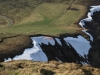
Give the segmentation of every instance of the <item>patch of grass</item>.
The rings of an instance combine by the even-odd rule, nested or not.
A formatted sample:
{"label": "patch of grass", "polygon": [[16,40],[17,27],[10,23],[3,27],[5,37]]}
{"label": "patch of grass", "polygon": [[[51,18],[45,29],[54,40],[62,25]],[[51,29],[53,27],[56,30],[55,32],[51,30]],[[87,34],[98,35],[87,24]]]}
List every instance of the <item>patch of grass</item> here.
{"label": "patch of grass", "polygon": [[44,16],[48,18],[49,19],[53,19],[58,16],[64,11],[65,7],[69,6],[67,5],[69,4],[56,3],[44,3],[40,5],[35,9],[35,11]]}
{"label": "patch of grass", "polygon": [[4,19],[0,18],[0,28],[3,27],[7,26],[8,24],[8,22]]}
{"label": "patch of grass", "polygon": [[[40,34],[57,35],[67,33],[73,33],[78,32],[76,31],[82,29],[80,28],[75,24],[77,23],[78,25],[78,21],[85,15],[87,11],[87,7],[85,6],[86,5],[91,3],[91,0],[84,1],[85,4],[84,6],[83,4],[82,6],[83,1],[81,0],[75,0],[76,1],[72,4],[71,8],[75,8],[79,9],[78,11],[72,10],[68,10],[67,12],[67,9],[69,6],[73,1],[73,0],[49,0],[51,1],[47,0],[26,0],[28,1],[24,0],[21,1],[17,0],[19,1],[13,0],[12,2],[10,1],[5,0],[5,3],[3,0],[2,3],[0,6],[1,11],[0,13],[3,15],[8,16],[8,17],[13,19],[14,23],[14,25],[13,26],[8,28],[0,29],[0,33],[11,33],[16,34],[14,33],[19,34],[27,34],[29,35]],[[7,6],[4,8],[2,7]]]}
{"label": "patch of grass", "polygon": [[[63,4],[53,4],[52,3],[49,5],[48,3],[45,3],[45,4],[40,5],[40,7],[38,7],[35,9],[35,11],[37,14],[34,15],[32,14],[33,16],[32,17],[34,17],[35,20],[35,17],[34,16],[36,16],[36,18],[39,17],[39,18],[37,19],[38,21],[36,21],[34,22],[34,19],[33,22],[30,22],[31,21],[27,22],[25,21],[25,22],[23,21],[24,23],[20,22],[21,24],[20,25],[15,25],[13,27],[10,28],[6,28],[6,29],[0,31],[9,32],[11,33],[11,32],[16,32],[16,33],[26,33],[26,32],[23,32],[23,29],[25,30],[28,31],[28,28],[30,28],[30,30],[29,30],[30,33],[30,30],[33,32],[34,32],[35,30],[43,28],[44,26],[46,26],[46,24],[50,23],[51,21],[54,20],[55,18],[58,17],[63,11],[64,10],[66,5]],[[45,13],[44,9],[45,10],[45,7],[49,7],[49,11],[48,10],[47,8],[46,11],[48,11],[48,12],[51,11],[50,13]],[[60,13],[57,14],[53,12],[52,11],[56,10]],[[39,12],[39,9],[42,9],[42,8],[40,8],[40,7],[44,7],[43,10],[42,10]],[[40,21],[38,19],[40,19],[40,17],[43,17],[41,18],[42,19],[42,21]],[[54,17],[51,18],[50,16],[51,16],[52,13],[52,16],[54,16]],[[49,14],[49,15],[43,15],[43,14]],[[54,8],[49,6],[54,6]],[[57,9],[58,6],[60,9]],[[31,30],[31,28],[34,28]],[[64,8],[62,9],[62,8]],[[43,12],[44,11],[44,13]],[[39,14],[39,13],[41,13]],[[55,15],[57,15],[55,16]],[[25,29],[25,28],[27,28]],[[62,6],[62,7],[61,6]],[[61,7],[61,8],[60,7]],[[53,8],[53,9],[52,8]],[[60,10],[60,11],[59,11]],[[34,12],[34,11],[33,12]],[[50,14],[51,13],[51,14]],[[42,15],[41,14],[42,14]],[[39,15],[39,16],[38,16]],[[31,17],[31,16],[30,16]],[[32,18],[31,19],[32,19]],[[25,22],[26,22],[26,23]],[[24,27],[24,28],[23,28]],[[18,32],[19,31],[19,32]]]}
{"label": "patch of grass", "polygon": [[45,3],[41,4],[34,8],[29,16],[25,17],[22,18],[24,19],[20,19],[22,20],[14,24],[15,25],[9,28],[1,29],[0,32],[3,33],[3,32],[8,33],[26,34],[30,35],[31,34],[41,34],[56,35],[63,33],[75,33],[77,29],[78,30],[79,29],[74,23],[78,21],[84,14],[86,11],[83,10],[87,7],[81,5],[75,4],[72,5],[72,8],[77,8],[80,10],[78,11],[72,10],[68,10],[67,12],[66,8],[71,4],[55,3]]}

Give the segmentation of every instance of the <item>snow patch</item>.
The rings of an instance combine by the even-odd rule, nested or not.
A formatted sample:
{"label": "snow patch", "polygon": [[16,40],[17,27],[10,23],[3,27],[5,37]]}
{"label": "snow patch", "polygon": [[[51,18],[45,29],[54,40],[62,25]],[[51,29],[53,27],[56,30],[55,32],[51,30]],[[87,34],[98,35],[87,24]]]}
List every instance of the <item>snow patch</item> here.
{"label": "snow patch", "polygon": [[12,59],[10,58],[6,59],[5,57],[4,62],[12,61]]}
{"label": "snow patch", "polygon": [[11,58],[5,59],[5,61],[18,60],[31,60],[36,61],[47,62],[48,60],[47,56],[46,55],[42,50],[39,44],[43,44],[41,43],[46,44],[48,45],[49,43],[53,45],[55,45],[55,42],[52,37],[52,39],[47,38],[45,39],[44,40],[45,36],[41,36],[39,37],[33,37],[31,38],[33,41],[34,46],[31,48],[25,49],[25,50],[22,55],[15,56],[12,60]]}
{"label": "snow patch", "polygon": [[92,16],[94,12],[99,11],[100,11],[100,5],[96,5],[98,6],[91,6],[90,12],[91,10],[91,14]]}
{"label": "snow patch", "polygon": [[87,30],[82,30],[83,32],[90,36],[90,40],[93,41],[93,39],[92,35],[87,32]]}
{"label": "snow patch", "polygon": [[55,57],[59,62],[63,62],[61,60],[56,57]]}
{"label": "snow patch", "polygon": [[62,45],[59,39],[57,38],[55,38],[58,43],[62,46]]}
{"label": "snow patch", "polygon": [[83,22],[87,21],[85,22],[90,22],[92,19],[91,15],[92,16],[94,12],[99,11],[100,11],[100,5],[96,6],[91,6],[90,13],[89,11],[87,15],[88,17],[89,18],[82,19],[79,23],[79,25],[83,28],[83,32],[84,32],[88,35],[90,36],[90,40],[93,41],[93,39],[92,35],[87,32],[87,30],[85,30],[84,25],[85,27],[85,23]]}
{"label": "snow patch", "polygon": [[85,53],[85,55],[87,55],[90,48],[91,48],[90,43],[89,41],[88,41],[83,37],[79,35],[77,38],[69,37],[63,39],[68,43],[71,44],[74,49],[75,49],[77,53],[81,55],[83,58]]}

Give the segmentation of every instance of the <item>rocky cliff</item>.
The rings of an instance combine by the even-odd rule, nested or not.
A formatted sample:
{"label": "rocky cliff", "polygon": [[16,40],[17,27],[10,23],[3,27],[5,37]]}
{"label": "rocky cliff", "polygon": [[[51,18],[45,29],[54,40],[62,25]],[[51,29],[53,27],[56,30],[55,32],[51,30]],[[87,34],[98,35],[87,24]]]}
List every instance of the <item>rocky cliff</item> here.
{"label": "rocky cliff", "polygon": [[[83,58],[76,50],[74,50],[76,49],[72,47],[72,45],[67,43],[64,39],[65,37],[69,37],[70,36],[72,37],[72,36],[72,35],[68,35],[61,36],[59,37],[61,44],[61,46],[55,39],[55,45],[51,45],[51,44],[48,45],[44,44],[40,45],[44,52],[47,56],[49,60],[55,60],[65,62],[73,62],[81,64],[86,64],[86,63],[91,65],[91,66],[100,68],[100,59],[99,61],[100,57],[100,45],[99,47],[100,43],[100,11],[96,11],[98,12],[94,12],[92,18],[94,19],[88,22],[85,22],[85,27],[88,31],[86,32],[90,32],[88,33],[92,34],[93,38],[93,42],[90,41],[91,49],[90,47],[89,52],[87,56],[85,54]],[[78,35],[73,35],[73,36],[73,37],[78,37],[76,36]],[[80,50],[82,50],[81,48]],[[85,47],[84,48],[85,50]]]}

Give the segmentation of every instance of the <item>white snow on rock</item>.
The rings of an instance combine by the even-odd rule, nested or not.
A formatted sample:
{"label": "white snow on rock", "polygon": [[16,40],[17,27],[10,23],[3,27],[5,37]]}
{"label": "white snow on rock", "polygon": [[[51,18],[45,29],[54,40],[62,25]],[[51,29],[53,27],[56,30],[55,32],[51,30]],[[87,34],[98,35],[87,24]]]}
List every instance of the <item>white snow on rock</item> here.
{"label": "white snow on rock", "polygon": [[25,49],[25,50],[22,55],[15,56],[13,59],[9,58],[10,59],[4,59],[6,63],[6,61],[17,60],[29,60],[38,61],[47,62],[48,60],[47,56],[45,54],[42,50],[39,44],[43,44],[41,43],[46,44],[48,45],[49,43],[53,45],[55,45],[55,42],[52,37],[49,37],[41,36],[39,37],[33,37],[31,38],[33,41],[34,46],[31,48]]}
{"label": "white snow on rock", "polygon": [[91,10],[91,14],[92,16],[94,12],[99,11],[100,11],[100,5],[96,5],[98,6],[91,6],[90,12]]}
{"label": "white snow on rock", "polygon": [[93,41],[93,39],[92,35],[86,32],[85,27],[84,29],[85,24],[84,22],[87,21],[85,22],[90,22],[92,19],[91,15],[92,16],[94,12],[99,11],[100,11],[100,5],[96,6],[91,6],[90,12],[88,12],[87,17],[89,18],[82,19],[79,23],[79,24],[84,30],[82,31],[84,32],[88,35],[90,36],[90,40]]}
{"label": "white snow on rock", "polygon": [[38,61],[47,62],[48,60],[45,54],[42,50],[39,45],[33,37],[32,41],[33,39],[33,44],[34,44],[33,48],[26,49],[22,55],[17,56],[12,59],[15,60],[23,60],[23,59],[27,60],[31,60]]}
{"label": "white snow on rock", "polygon": [[100,11],[100,5],[96,6],[91,6],[90,12],[88,12],[87,17],[87,18],[81,20],[84,20],[88,22],[92,20],[92,17],[90,16],[92,16],[94,12],[99,11]]}
{"label": "white snow on rock", "polygon": [[82,30],[83,32],[90,36],[90,40],[93,41],[93,39],[92,35],[87,32],[87,30]]}
{"label": "white snow on rock", "polygon": [[67,41],[70,45],[71,43],[71,46],[75,49],[77,53],[81,55],[83,58],[85,53],[85,55],[87,55],[90,48],[91,48],[90,43],[89,41],[88,41],[83,37],[79,35],[77,38],[69,37],[64,38],[64,40],[65,40],[67,44]]}
{"label": "white snow on rock", "polygon": [[6,59],[5,57],[4,62],[12,61],[12,59],[10,58]]}
{"label": "white snow on rock", "polygon": [[57,42],[61,45],[62,45],[59,39],[57,38],[55,38]]}
{"label": "white snow on rock", "polygon": [[59,62],[63,62],[61,60],[56,57],[55,57]]}
{"label": "white snow on rock", "polygon": [[87,32],[84,27],[85,26],[85,22],[84,24],[85,20],[86,22],[90,22],[92,19],[92,17],[90,16],[92,16],[94,12],[99,11],[100,11],[100,5],[96,6],[91,6],[90,12],[88,12],[87,17],[88,18],[82,19],[79,23],[79,25],[83,28],[83,32],[84,32],[88,35],[90,36],[90,40],[93,41],[93,39],[92,35]]}

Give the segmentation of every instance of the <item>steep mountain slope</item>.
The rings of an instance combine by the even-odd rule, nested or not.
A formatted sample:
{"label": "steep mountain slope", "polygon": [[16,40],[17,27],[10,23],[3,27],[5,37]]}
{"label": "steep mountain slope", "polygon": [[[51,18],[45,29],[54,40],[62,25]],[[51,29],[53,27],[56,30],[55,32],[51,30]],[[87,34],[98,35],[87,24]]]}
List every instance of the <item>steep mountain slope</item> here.
{"label": "steep mountain slope", "polygon": [[[97,67],[100,68],[100,46],[99,48],[100,40],[100,16],[100,11],[96,12],[92,16],[93,20],[88,22],[89,21],[84,21],[86,30],[92,35],[93,39],[93,41],[90,40],[90,36],[89,36],[82,32],[78,32],[73,34],[66,34],[62,35],[62,34],[58,37],[47,35],[41,35],[45,37],[43,39],[42,37],[42,41],[46,43],[42,43],[41,44],[41,39],[35,44],[33,46],[34,47],[37,49],[36,45],[41,48],[45,54],[48,58],[49,61],[51,61],[50,63],[23,61],[14,61],[2,63],[0,63],[0,74],[3,75],[23,75],[21,74],[28,75],[34,74],[37,75],[59,75],[57,74],[66,75],[74,75],[72,74],[81,75],[98,75],[100,74],[100,70],[96,68],[91,68],[93,67]],[[73,14],[80,12],[80,11],[83,12],[86,7],[86,10],[77,21],[78,22],[81,17],[85,14],[90,5],[95,5],[100,3],[100,1],[98,0],[93,1],[89,0],[51,0],[53,1],[47,0],[38,0],[36,1],[34,0],[36,4],[35,4],[34,9],[38,12],[33,14],[29,17],[26,19],[25,16],[27,14],[23,14],[23,15],[25,19],[24,19],[22,23],[26,20],[28,23],[27,19],[28,19],[32,19],[32,17],[30,17],[35,15],[35,20],[39,21],[43,21],[41,22],[35,22],[33,27],[30,27],[34,24],[33,23],[28,25],[29,24],[25,24],[26,27],[24,29],[23,25],[16,25],[10,28],[8,28],[0,31],[2,32],[0,38],[0,61],[3,61],[5,57],[6,58],[11,58],[15,57],[19,58],[21,57],[15,56],[21,54],[26,50],[23,50],[27,47],[29,50],[31,46],[32,48],[32,41],[27,35],[25,36],[21,35],[8,37],[11,35],[4,32],[14,33],[13,35],[17,35],[16,33],[20,34],[20,30],[22,32],[21,34],[25,32],[26,33],[29,35],[27,31],[30,30],[30,32],[34,30],[36,31],[38,30],[37,27],[38,28],[42,25],[39,25],[42,24],[48,26],[46,23],[50,22],[51,23],[52,22],[52,24],[58,24],[54,27],[53,25],[50,25],[50,29],[51,30],[47,29],[48,31],[43,33],[49,34],[50,31],[52,31],[50,34],[54,33],[53,29],[54,30],[57,32],[54,34],[60,33],[58,32],[56,27],[59,27],[57,28],[61,28],[63,24],[70,24],[70,21],[66,22],[62,22],[64,18],[66,21],[66,16],[65,18],[63,14],[63,18],[61,18],[62,16],[61,14],[59,19],[59,17],[55,17],[58,19],[52,21],[52,17],[50,19],[50,15],[48,14],[45,15],[46,12],[42,11],[45,9],[41,9],[42,8],[40,7],[45,7],[46,4],[51,11],[51,5],[53,6],[54,3],[57,3],[65,8],[65,6],[68,2],[68,7],[71,5],[73,6],[70,8],[67,8],[69,12],[69,14]],[[17,8],[23,7],[21,8],[23,9],[25,5],[23,3],[24,1],[25,0],[20,1],[20,0],[17,1],[13,0],[13,2],[11,4],[18,2],[21,3],[17,6],[15,5],[16,9]],[[30,54],[30,57],[22,55],[24,58],[28,58],[31,59],[32,57],[38,59],[34,56],[40,55],[38,53],[40,52],[41,54],[41,51],[39,51],[35,54],[31,54],[26,51],[26,54]],[[38,34],[40,33],[42,30],[39,29],[39,31],[39,33],[36,33],[36,32],[30,34],[32,38],[33,37],[33,43],[38,38],[34,38],[33,36],[38,37],[33,34]],[[72,63],[72,62],[80,64],[90,64],[92,67],[87,66],[83,66],[75,64]],[[70,62],[70,64],[66,63],[61,63],[52,61],[52,60],[56,60],[62,62]],[[6,0],[0,0],[1,2],[5,2],[4,1],[10,5],[8,1]],[[41,15],[39,12],[39,10],[40,8],[43,13]],[[77,45],[82,47],[82,49],[80,47],[76,47],[75,41],[77,44]],[[62,30],[66,29],[67,27],[63,26]],[[74,30],[73,23],[72,24],[72,27],[69,27],[70,30],[73,26],[73,28]],[[38,56],[39,61],[42,57],[42,54],[39,58]],[[38,24],[37,26],[35,29],[35,23],[36,24],[37,23]],[[52,16],[56,16],[58,13],[56,15],[52,13]],[[45,16],[45,20],[43,20],[43,16]],[[88,49],[88,51],[84,51],[84,49]],[[74,22],[76,22],[76,18],[74,15],[75,19]],[[16,21],[16,24],[18,24],[19,21]],[[61,33],[67,32],[66,31],[62,31]],[[68,37],[73,37],[74,39],[73,41],[72,38],[71,38]],[[52,45],[52,41],[54,43],[55,41],[55,46],[53,43]],[[78,9],[75,8],[79,6],[80,6]],[[56,7],[59,7],[57,6],[53,9],[54,11]],[[81,41],[80,41],[76,39],[81,39]],[[7,15],[7,13],[3,13],[6,15]],[[15,15],[14,13],[13,15],[9,15],[11,16]],[[59,25],[58,25],[60,22],[61,26]],[[82,10],[80,7],[83,7]],[[16,16],[13,18],[16,19]],[[75,2],[73,5],[73,1]],[[65,5],[63,4],[61,3],[65,3]],[[72,10],[73,11],[75,12],[72,13]],[[81,31],[82,29],[78,30]],[[28,1],[31,2],[31,0]],[[40,3],[43,2],[43,4]],[[84,3],[84,4],[81,3],[85,2]],[[21,4],[23,5],[21,6],[20,6]],[[41,4],[40,5],[40,6],[37,5]],[[39,8],[37,9],[35,9],[35,8]],[[38,16],[38,17],[36,16],[37,14]],[[71,21],[73,19],[72,17]],[[12,1],[12,0],[8,0],[11,1]],[[44,28],[42,29],[45,30]],[[81,49],[82,51],[80,52]],[[65,67],[68,66],[67,68]],[[49,44],[48,42],[49,40]],[[60,44],[59,42],[60,40]],[[74,42],[74,46],[73,44]]]}
{"label": "steep mountain slope", "polygon": [[[92,27],[94,25],[95,28],[94,30],[98,30],[96,29],[99,28],[99,15],[95,13],[100,13],[100,6],[95,6],[89,10],[92,11],[88,13],[88,18],[82,19],[79,24],[82,26],[83,30],[84,33],[86,33],[85,35],[89,36],[87,38],[85,37],[84,39],[84,35],[80,34],[75,34],[71,35],[65,34],[65,36],[56,37],[50,36],[52,37],[43,35],[37,36],[39,35],[32,37],[31,38],[33,42],[33,47],[31,48],[25,49],[22,55],[18,55],[11,59],[11,58],[4,60],[7,61],[16,60],[20,60],[24,59],[26,60],[41,61],[45,62],[53,60],[56,60],[62,62],[72,62],[80,64],[90,64],[92,66],[96,67],[100,67],[99,64],[100,62],[97,60],[99,62],[94,61],[95,56],[96,58],[96,59],[100,59],[99,56],[99,52],[97,56],[92,55],[100,49],[98,48],[98,50],[94,50],[98,47],[99,47],[99,44],[95,44],[97,45],[95,46],[92,45],[97,42],[97,40],[100,35],[98,31],[96,32],[99,34],[94,35],[95,31],[94,32],[91,36],[91,31],[89,34],[89,30],[90,32]],[[91,25],[87,24],[90,23],[93,22],[93,24],[93,25],[90,24]],[[97,25],[94,24],[95,22]],[[93,50],[95,51],[93,53]],[[97,17],[98,19],[96,19]]]}

